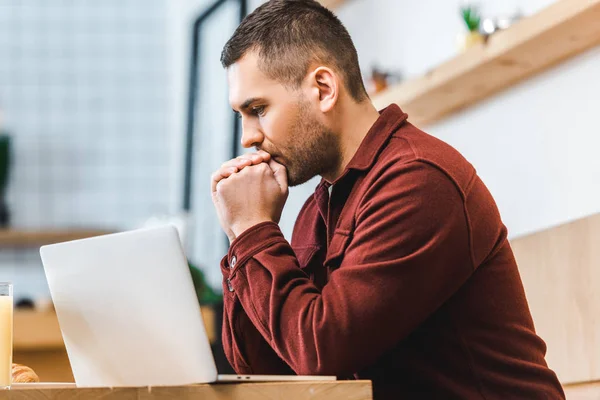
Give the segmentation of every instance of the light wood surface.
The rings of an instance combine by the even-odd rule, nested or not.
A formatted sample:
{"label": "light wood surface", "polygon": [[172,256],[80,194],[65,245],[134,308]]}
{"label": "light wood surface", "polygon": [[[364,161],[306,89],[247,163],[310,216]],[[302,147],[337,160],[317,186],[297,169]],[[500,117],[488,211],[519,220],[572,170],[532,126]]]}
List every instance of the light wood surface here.
{"label": "light wood surface", "polygon": [[53,310],[48,312],[30,311],[16,311],[14,315],[14,334],[13,345],[14,353],[13,357],[14,362],[26,365],[34,369],[42,381],[49,382],[74,382],[73,375],[56,314]]}
{"label": "light wood surface", "polygon": [[520,21],[508,29],[492,35],[486,44],[477,45],[466,52],[432,70],[423,76],[397,85],[374,97],[373,101],[378,108],[382,108],[392,103],[396,103],[408,113],[410,121],[420,126],[438,121],[445,116],[467,107],[488,97],[585,50],[600,44],[600,0],[559,0],[537,14]]}
{"label": "light wood surface", "polygon": [[34,370],[42,382],[74,382],[74,378],[66,350],[64,346],[53,349],[19,350],[15,350],[13,354],[13,362],[28,366]]}
{"label": "light wood surface", "polygon": [[14,337],[13,346],[15,350],[29,351],[32,350],[46,350],[51,349],[64,348],[64,344],[57,317],[54,311],[43,312],[33,311],[16,311],[14,314]]}
{"label": "light wood surface", "polygon": [[600,380],[600,214],[598,214],[560,226],[513,240],[511,242],[520,270],[536,329],[548,345],[547,356],[548,364],[554,369],[562,383],[582,382]]}
{"label": "light wood surface", "polygon": [[112,232],[97,230],[43,230],[39,231],[27,230],[0,229],[0,248],[14,248],[33,247],[62,242],[102,235]]}
{"label": "light wood surface", "polygon": [[590,382],[579,384],[572,385],[568,385],[564,386],[565,395],[568,400],[596,400],[600,399],[600,380],[595,382]]}
{"label": "light wood surface", "polygon": [[[580,384],[565,385],[564,389],[567,399],[572,400],[596,400],[600,399],[600,380],[593,382],[588,382]],[[91,389],[86,390],[82,389],[66,391],[64,390],[58,391],[58,389],[72,389],[71,384],[58,384],[50,391],[45,391],[28,389],[27,394],[37,392],[43,393],[46,397],[40,397],[46,399],[50,398],[61,399],[73,399],[84,398],[83,395],[93,391],[99,396],[104,394],[97,392],[99,390],[110,394],[110,389]],[[363,398],[370,399],[369,395],[372,388],[368,388],[361,384],[360,391],[356,398],[361,399]],[[181,395],[181,388],[168,388],[169,393],[164,397],[171,398],[174,396]],[[320,387],[311,394],[319,394],[326,391],[324,387]],[[164,393],[155,389],[150,389],[150,393],[154,392],[155,395]],[[127,396],[133,396],[138,393],[131,393],[131,389],[127,389]],[[249,385],[247,384],[237,384],[244,385],[240,390],[245,391]],[[13,390],[25,390],[25,388],[21,388],[13,387]],[[355,390],[357,386],[350,386],[351,390]],[[316,398],[314,397],[306,396],[302,398]],[[146,389],[141,389],[145,392],[149,391]],[[258,388],[252,388],[255,392]],[[348,382],[352,384],[357,382]],[[327,390],[332,391],[328,387]],[[301,390],[303,388],[296,388]],[[133,389],[137,392],[139,390]],[[139,397],[132,397],[137,399]],[[329,397],[322,397],[325,399]],[[310,384],[311,387],[315,386]]]}
{"label": "light wood surface", "polygon": [[71,389],[19,389],[0,392],[0,400],[7,399],[13,400],[28,399],[60,400],[73,399],[104,399],[134,399],[138,400],[155,399],[171,399],[236,400],[261,400],[265,399],[298,400],[312,399],[335,400],[372,400],[372,387],[370,381],[337,381],[335,382],[300,382],[266,383],[222,384],[186,386],[180,387],[125,388]]}

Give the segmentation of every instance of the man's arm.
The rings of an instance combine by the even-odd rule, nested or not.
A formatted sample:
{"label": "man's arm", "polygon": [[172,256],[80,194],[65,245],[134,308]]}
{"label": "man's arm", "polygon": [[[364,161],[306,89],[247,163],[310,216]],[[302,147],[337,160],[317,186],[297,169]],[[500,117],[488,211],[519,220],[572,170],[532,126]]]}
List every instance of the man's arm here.
{"label": "man's arm", "polygon": [[[228,287],[224,281],[223,288],[224,294],[224,306],[222,332],[222,341],[226,357],[233,368],[238,374],[272,374],[283,375],[295,373],[286,363],[282,361],[253,325],[236,298],[228,295]],[[211,192],[215,192],[218,182],[250,166],[270,161],[270,155],[262,150],[257,152],[244,154],[223,164],[219,170],[211,177]],[[221,268],[224,274],[228,274],[231,270],[225,257],[221,263]],[[225,230],[231,242],[235,237],[230,229]]]}
{"label": "man's arm", "polygon": [[325,374],[348,375],[368,366],[403,339],[448,299],[466,281],[473,271],[469,241],[469,229],[463,199],[453,182],[437,168],[421,162],[391,166],[368,191],[356,215],[356,227],[339,269],[333,272],[327,285],[320,291],[299,267],[293,251],[275,223],[267,222],[256,225],[238,236],[230,248],[227,267],[236,259],[233,269],[224,268],[226,295],[231,303],[237,300],[253,324],[278,355],[298,374]]}
{"label": "man's arm", "polygon": [[[284,375],[293,375],[294,371],[279,357],[258,331],[244,311],[239,300],[229,290],[224,279],[224,308],[222,332],[222,341],[226,357],[237,374],[261,374]],[[224,274],[228,275],[230,270],[225,257],[221,264]]]}

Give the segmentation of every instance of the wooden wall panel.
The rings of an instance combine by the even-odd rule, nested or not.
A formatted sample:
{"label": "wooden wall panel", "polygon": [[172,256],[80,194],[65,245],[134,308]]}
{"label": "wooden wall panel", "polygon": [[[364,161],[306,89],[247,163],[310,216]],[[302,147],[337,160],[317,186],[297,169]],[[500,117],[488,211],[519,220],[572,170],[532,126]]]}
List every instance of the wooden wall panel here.
{"label": "wooden wall panel", "polygon": [[600,380],[600,214],[599,214],[513,240],[511,242],[518,263],[537,331],[548,345],[547,360],[549,364],[556,372],[563,383],[581,382],[596,380]]}

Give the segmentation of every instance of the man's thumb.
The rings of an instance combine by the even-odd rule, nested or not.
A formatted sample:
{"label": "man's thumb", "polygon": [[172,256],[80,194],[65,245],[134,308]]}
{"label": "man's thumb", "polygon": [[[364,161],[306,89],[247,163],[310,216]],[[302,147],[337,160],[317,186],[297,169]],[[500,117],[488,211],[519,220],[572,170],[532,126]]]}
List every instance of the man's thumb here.
{"label": "man's thumb", "polygon": [[268,163],[272,171],[277,182],[283,191],[287,191],[288,188],[287,171],[284,165],[278,163],[272,159]]}

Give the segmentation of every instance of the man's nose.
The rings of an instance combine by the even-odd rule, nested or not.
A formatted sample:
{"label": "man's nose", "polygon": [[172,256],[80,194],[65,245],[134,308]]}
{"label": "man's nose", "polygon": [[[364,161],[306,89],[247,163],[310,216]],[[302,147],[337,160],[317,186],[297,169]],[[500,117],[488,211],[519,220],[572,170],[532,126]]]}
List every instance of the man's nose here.
{"label": "man's nose", "polygon": [[242,134],[241,143],[244,148],[258,147],[263,141],[263,136],[259,129],[255,127],[243,126],[242,130]]}

